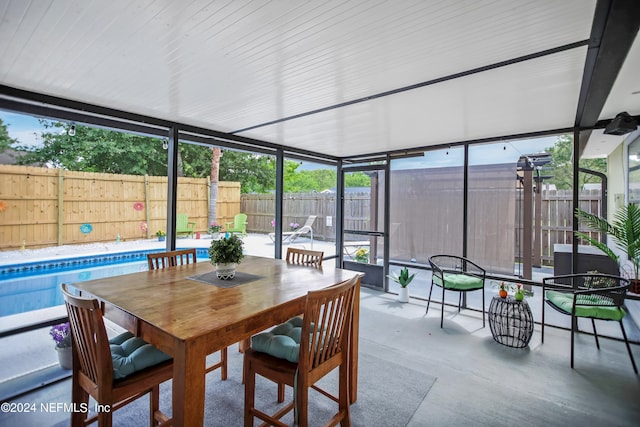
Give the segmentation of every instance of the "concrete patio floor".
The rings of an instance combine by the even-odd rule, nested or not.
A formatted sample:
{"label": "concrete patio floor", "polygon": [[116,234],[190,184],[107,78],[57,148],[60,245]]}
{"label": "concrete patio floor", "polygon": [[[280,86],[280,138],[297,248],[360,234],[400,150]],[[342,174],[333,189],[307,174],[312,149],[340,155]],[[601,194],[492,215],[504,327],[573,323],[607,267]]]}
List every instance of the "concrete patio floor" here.
{"label": "concrete patio floor", "polygon": [[[488,326],[483,329],[479,313],[467,309],[457,314],[457,309],[446,307],[444,329],[439,327],[440,307],[437,303],[425,316],[425,301],[413,299],[407,304],[397,303],[394,295],[363,288],[361,294],[360,340],[380,358],[435,377],[436,381],[406,426],[541,426],[587,426],[596,425],[619,426],[636,426],[640,417],[640,407],[636,401],[640,388],[640,378],[634,374],[624,344],[615,340],[603,339],[598,352],[591,336],[579,335],[576,342],[575,370],[569,367],[569,331],[554,328],[545,330],[545,344],[540,343],[540,327],[536,325],[532,340],[527,348],[517,349],[502,346],[493,340]],[[19,422],[22,427],[63,425],[69,414],[63,413],[46,414],[38,413],[22,414],[18,417],[0,413],[0,425],[14,425],[5,422]],[[70,379],[16,398],[13,402],[68,402],[70,398]],[[381,390],[390,399],[402,399],[403,390]],[[640,348],[634,344],[633,349],[636,358],[640,360]],[[241,372],[230,372],[230,376],[239,376]],[[378,426],[387,427],[383,419]]]}
{"label": "concrete patio floor", "polygon": [[[407,426],[456,426],[464,424],[485,426],[520,425],[581,425],[636,426],[640,417],[640,406],[634,401],[640,390],[640,377],[634,374],[624,343],[613,339],[601,339],[601,350],[596,349],[593,337],[586,334],[577,334],[575,369],[569,367],[570,334],[568,330],[551,327],[545,328],[545,344],[540,342],[540,325],[536,324],[532,340],[526,349],[512,349],[494,342],[488,325],[483,329],[479,311],[463,310],[458,314],[457,307],[445,306],[444,328],[439,328],[441,304],[433,303],[425,316],[428,272],[421,272],[411,287],[413,297],[409,304],[397,303],[395,295],[364,288],[361,292],[360,338],[375,348],[379,357],[438,378]],[[46,329],[4,339],[0,359],[5,375],[13,371],[39,347],[51,350],[51,341]],[[70,398],[70,380],[65,380],[13,399],[14,402],[68,402]],[[79,251],[76,246],[15,253],[0,253],[0,264],[69,256]],[[91,245],[94,252],[163,248],[165,243],[153,241],[127,242]],[[266,235],[250,235],[245,238],[246,253],[272,258],[274,245]],[[67,414],[35,414],[21,414],[20,426],[52,426],[69,419]],[[178,247],[207,247],[211,241],[207,239],[178,239]],[[333,243],[313,241],[313,249],[325,251],[325,257],[335,253]],[[391,399],[402,399],[402,390],[379,390]],[[17,419],[0,412],[0,425],[12,425]],[[534,299],[529,299],[535,319],[539,320],[539,307]],[[290,246],[311,248],[310,240],[301,240]],[[636,359],[640,364],[640,345],[631,345]],[[486,301],[490,301],[497,290],[487,287]],[[481,307],[479,298],[468,300],[471,307]],[[457,303],[457,298],[447,296],[447,303]],[[55,354],[51,353],[47,363],[55,363]],[[16,351],[18,345],[27,345],[26,351]],[[611,325],[612,336],[616,336],[616,323]],[[85,247],[81,254],[87,255],[90,251]]]}

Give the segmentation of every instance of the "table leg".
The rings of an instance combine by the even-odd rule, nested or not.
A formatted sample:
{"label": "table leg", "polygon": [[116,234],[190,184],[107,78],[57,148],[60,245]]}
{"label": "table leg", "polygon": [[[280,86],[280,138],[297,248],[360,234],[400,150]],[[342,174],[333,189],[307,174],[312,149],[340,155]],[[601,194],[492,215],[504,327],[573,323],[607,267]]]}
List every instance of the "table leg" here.
{"label": "table leg", "polygon": [[200,426],[204,425],[205,379],[206,352],[194,345],[187,343],[181,343],[180,348],[174,355],[174,376],[172,386],[172,413],[174,426]]}

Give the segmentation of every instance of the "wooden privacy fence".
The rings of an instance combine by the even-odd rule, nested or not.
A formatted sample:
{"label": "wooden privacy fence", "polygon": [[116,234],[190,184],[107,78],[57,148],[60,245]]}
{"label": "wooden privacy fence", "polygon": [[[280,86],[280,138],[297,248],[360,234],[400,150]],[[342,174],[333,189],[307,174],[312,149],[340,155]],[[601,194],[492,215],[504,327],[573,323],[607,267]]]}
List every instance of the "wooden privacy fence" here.
{"label": "wooden privacy fence", "polygon": [[[0,250],[110,241],[136,239],[155,237],[156,230],[166,230],[167,190],[168,182],[166,177],[106,174],[9,165],[0,165],[0,201],[4,207],[0,213]],[[190,221],[196,222],[195,230],[202,233],[207,231],[210,190],[208,178],[178,178],[177,212],[187,214]],[[220,182],[218,186],[217,211],[219,224],[231,220],[240,210],[240,182]]]}
{"label": "wooden privacy fence", "polygon": [[[167,177],[160,177],[90,173],[21,166],[0,165],[0,208],[0,246],[0,250],[8,250],[94,242],[115,241],[119,235],[122,240],[155,237],[155,232],[166,227]],[[416,198],[424,201],[429,192],[459,193],[461,189],[437,186],[429,189],[421,179],[418,194],[409,193],[412,186],[396,177],[397,188],[392,191],[394,206],[409,206],[397,198],[411,200],[412,212],[422,212],[420,216],[401,216],[411,212],[392,211],[392,232],[390,255],[395,258],[412,257],[412,253],[423,253],[420,248],[407,248],[406,242],[421,229],[409,225],[414,221],[432,223],[433,228],[418,241],[433,240],[440,220],[426,221],[424,215],[441,211],[449,217],[457,217],[459,209],[449,212],[448,202],[423,204],[416,210]],[[256,233],[273,232],[275,194],[240,194],[240,182],[219,182],[217,202],[218,223],[223,225],[241,211],[248,215],[248,231]],[[331,193],[286,193],[284,200],[284,231],[292,221],[302,225],[310,214],[318,216],[314,225],[314,239],[335,241],[336,195]],[[541,258],[544,265],[553,264],[553,244],[566,244],[571,242],[571,191],[544,190],[541,201]],[[210,187],[208,178],[178,178],[177,212],[187,214],[198,232],[205,233],[207,229]],[[369,192],[346,194],[344,216],[346,229],[363,230],[370,227],[371,198]],[[601,214],[600,190],[580,191],[580,208],[589,212]],[[515,260],[522,256],[520,245],[522,235],[521,194],[516,190],[515,213]],[[492,216],[476,205],[486,199],[490,206],[503,206],[499,211],[504,213],[504,203],[488,198],[486,194],[473,200],[475,211],[483,213],[475,221],[488,216],[496,220],[499,212],[494,210]],[[487,226],[479,223],[471,228],[487,231]],[[147,224],[146,232],[141,225]]]}
{"label": "wooden privacy fence", "polygon": [[[540,215],[541,260],[543,265],[553,265],[554,251],[554,244],[572,244],[572,226],[573,222],[572,201],[572,190],[549,190],[545,189],[542,193]],[[597,215],[601,215],[602,209],[601,190],[581,190],[579,194],[579,208],[587,212]],[[519,190],[516,194],[517,199],[516,210],[516,260],[520,261],[523,254],[521,248],[522,228],[522,194]],[[580,230],[595,238],[600,238],[599,233],[585,230],[581,226]],[[609,213],[609,219],[613,214]]]}

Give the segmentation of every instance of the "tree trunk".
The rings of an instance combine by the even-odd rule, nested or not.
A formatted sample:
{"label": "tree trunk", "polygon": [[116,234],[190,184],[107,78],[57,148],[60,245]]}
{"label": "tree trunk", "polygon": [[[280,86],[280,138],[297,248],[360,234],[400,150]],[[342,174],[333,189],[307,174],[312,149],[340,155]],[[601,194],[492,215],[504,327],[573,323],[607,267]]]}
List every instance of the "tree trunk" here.
{"label": "tree trunk", "polygon": [[218,191],[219,171],[221,152],[221,148],[213,148],[210,180],[210,198],[209,215],[208,222],[209,220],[209,225],[217,221],[217,210],[216,208]]}

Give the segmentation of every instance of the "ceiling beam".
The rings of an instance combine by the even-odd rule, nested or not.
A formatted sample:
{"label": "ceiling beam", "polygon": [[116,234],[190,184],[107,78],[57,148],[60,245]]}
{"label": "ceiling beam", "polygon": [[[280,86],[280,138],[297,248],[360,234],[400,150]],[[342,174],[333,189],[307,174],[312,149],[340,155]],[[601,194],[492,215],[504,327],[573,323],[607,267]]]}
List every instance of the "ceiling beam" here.
{"label": "ceiling beam", "polygon": [[[591,33],[576,114],[575,126],[579,128],[586,128],[590,129],[595,126],[619,72],[636,37],[640,26],[640,0],[598,0],[596,5]],[[585,130],[580,133],[580,146],[578,159],[582,155],[592,130]]]}

